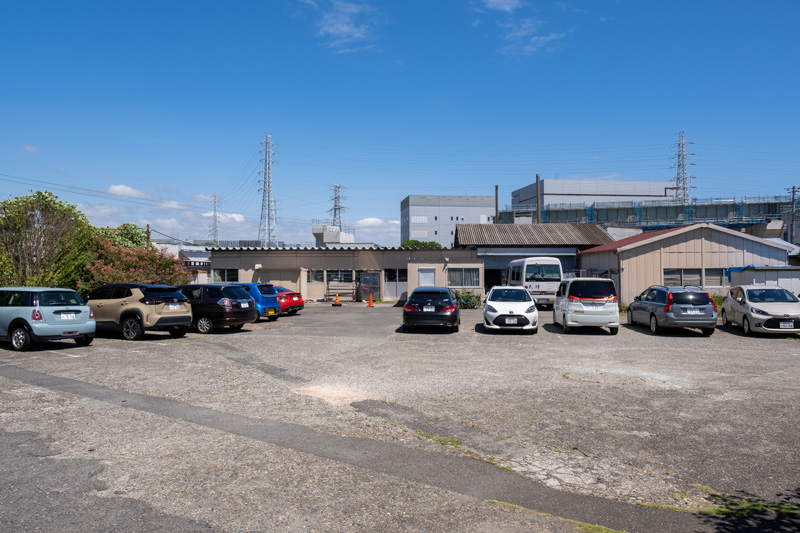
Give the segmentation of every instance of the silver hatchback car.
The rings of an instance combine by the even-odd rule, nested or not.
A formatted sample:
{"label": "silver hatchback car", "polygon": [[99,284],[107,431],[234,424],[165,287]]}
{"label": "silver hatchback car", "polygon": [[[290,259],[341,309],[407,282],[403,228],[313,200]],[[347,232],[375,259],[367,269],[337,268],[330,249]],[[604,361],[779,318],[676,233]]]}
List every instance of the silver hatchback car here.
{"label": "silver hatchback car", "polygon": [[662,328],[699,328],[705,336],[709,336],[714,333],[717,322],[717,307],[709,293],[698,287],[681,287],[651,286],[638,296],[634,300],[628,307],[627,322],[631,326],[638,323],[649,325],[651,331],[654,335]]}
{"label": "silver hatchback car", "polygon": [[786,334],[791,333],[800,333],[800,300],[788,290],[778,286],[748,285],[732,287],[722,304],[722,326],[728,326],[740,323],[746,335],[756,331],[760,332]]}

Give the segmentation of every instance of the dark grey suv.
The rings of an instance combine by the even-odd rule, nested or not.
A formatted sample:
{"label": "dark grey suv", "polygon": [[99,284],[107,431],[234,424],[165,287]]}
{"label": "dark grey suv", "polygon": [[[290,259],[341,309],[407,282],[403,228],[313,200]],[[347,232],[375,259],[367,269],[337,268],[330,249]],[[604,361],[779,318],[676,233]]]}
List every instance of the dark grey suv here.
{"label": "dark grey suv", "polygon": [[655,334],[662,328],[678,327],[691,328],[699,328],[704,335],[708,336],[714,333],[717,322],[717,307],[709,293],[698,287],[680,287],[652,286],[635,298],[628,308],[627,321],[630,326],[639,323],[649,325],[651,332]]}

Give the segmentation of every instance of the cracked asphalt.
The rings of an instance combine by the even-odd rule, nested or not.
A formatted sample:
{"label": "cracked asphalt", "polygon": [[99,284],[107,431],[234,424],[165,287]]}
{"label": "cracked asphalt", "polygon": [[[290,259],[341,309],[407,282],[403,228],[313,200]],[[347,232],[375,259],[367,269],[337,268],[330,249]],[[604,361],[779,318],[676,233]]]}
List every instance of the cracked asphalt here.
{"label": "cracked asphalt", "polygon": [[310,304],[299,315],[211,335],[190,334],[182,340],[155,331],[134,344],[108,334],[84,349],[67,342],[48,343],[22,354],[0,346],[0,473],[0,530],[237,531],[417,531],[435,529],[474,531],[576,531],[578,521],[626,531],[792,531],[800,529],[797,517],[765,512],[734,519],[693,513],[711,502],[706,488],[766,503],[800,505],[800,430],[795,422],[800,388],[800,341],[784,337],[745,337],[740,330],[719,330],[710,339],[687,329],[654,336],[643,328],[622,327],[617,337],[595,329],[565,335],[542,314],[544,324],[538,335],[486,334],[480,325],[480,310],[463,311],[461,332],[438,330],[403,333],[399,327],[401,307]]}

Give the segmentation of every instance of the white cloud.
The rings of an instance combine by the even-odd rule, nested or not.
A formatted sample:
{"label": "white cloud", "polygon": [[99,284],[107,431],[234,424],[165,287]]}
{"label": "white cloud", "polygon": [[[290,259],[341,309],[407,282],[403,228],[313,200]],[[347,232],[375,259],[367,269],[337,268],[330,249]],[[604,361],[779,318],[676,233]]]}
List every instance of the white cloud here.
{"label": "white cloud", "polygon": [[384,219],[369,217],[357,221],[351,224],[356,230],[356,240],[359,242],[372,242],[382,246],[399,246],[400,242],[400,219]]}
{"label": "white cloud", "polygon": [[150,199],[155,199],[155,197],[153,196],[125,185],[111,185],[107,192],[111,194],[133,198]]}
{"label": "white cloud", "polygon": [[39,152],[39,148],[35,146],[25,144],[27,145],[23,145],[23,151],[26,153],[37,153]]}
{"label": "white cloud", "polygon": [[510,13],[521,6],[520,0],[483,0],[484,5],[488,9],[498,10]]}
{"label": "white cloud", "polygon": [[[236,213],[218,213],[219,221],[221,223],[229,223],[231,222],[240,224],[245,222],[246,219],[244,215]],[[202,214],[203,217],[212,218],[215,214],[212,212],[207,212]]]}
{"label": "white cloud", "polygon": [[194,201],[199,202],[209,202],[213,201],[214,195],[202,194],[196,194],[192,197]]}
{"label": "white cloud", "polygon": [[367,3],[360,3],[341,0],[335,0],[322,7],[323,2],[319,2],[308,0],[301,0],[301,2],[319,12],[322,16],[318,22],[318,35],[330,40],[328,44],[331,48],[336,48],[338,53],[348,53],[357,52],[374,48],[374,45],[360,46],[353,46],[354,43],[372,38],[375,21],[371,18],[377,11]]}

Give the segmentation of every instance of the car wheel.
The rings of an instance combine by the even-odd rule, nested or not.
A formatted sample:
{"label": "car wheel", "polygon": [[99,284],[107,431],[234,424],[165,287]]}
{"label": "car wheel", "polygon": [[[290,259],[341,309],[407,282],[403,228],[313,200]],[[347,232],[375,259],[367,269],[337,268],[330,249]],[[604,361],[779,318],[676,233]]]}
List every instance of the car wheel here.
{"label": "car wheel", "polygon": [[557,316],[555,310],[553,310],[553,317],[552,321],[554,325],[557,325]]}
{"label": "car wheel", "polygon": [[279,317],[276,315],[272,316],[269,316],[268,319],[270,322],[274,322],[278,320]]}
{"label": "car wheel", "polygon": [[230,326],[231,329],[236,330],[240,330],[243,328],[244,324],[238,324]]}
{"label": "car wheel", "polygon": [[207,334],[212,332],[214,328],[214,324],[210,318],[204,316],[200,317],[196,320],[196,327],[198,332],[202,334]]}
{"label": "car wheel", "polygon": [[710,336],[714,333],[716,328],[712,328],[714,327],[710,328],[704,328],[703,327],[702,332],[704,336]]}
{"label": "car wheel", "polygon": [[729,321],[725,310],[723,310],[721,314],[721,323],[722,327],[729,327],[732,325]]}
{"label": "car wheel", "polygon": [[562,323],[563,333],[566,334],[570,333],[571,332],[571,328],[567,325],[566,317],[564,314],[562,317],[563,321]]}
{"label": "car wheel", "polygon": [[456,323],[452,328],[452,331],[455,333],[457,333],[459,330],[460,323]]}
{"label": "car wheel", "polygon": [[742,322],[742,326],[745,334],[748,335],[752,334],[752,331],[750,327],[749,319],[746,317],[744,317]]}
{"label": "car wheel", "polygon": [[651,333],[656,334],[658,333],[660,328],[659,327],[656,317],[653,313],[650,317],[650,322],[649,324]]}
{"label": "car wheel", "polygon": [[141,340],[144,336],[144,332],[140,322],[137,317],[128,317],[122,320],[122,332],[124,340]]}
{"label": "car wheel", "polygon": [[610,327],[609,330],[611,335],[617,335],[619,330],[619,327]]}
{"label": "car wheel", "polygon": [[93,342],[93,337],[84,337],[80,338],[76,338],[75,341],[76,344],[83,347],[88,346]]}
{"label": "car wheel", "polygon": [[174,338],[178,338],[183,337],[185,336],[189,328],[187,327],[174,327],[169,329],[170,336]]}
{"label": "car wheel", "polygon": [[629,309],[628,308],[627,315],[627,324],[630,326],[634,326],[634,323],[632,315],[632,311]]}
{"label": "car wheel", "polygon": [[22,326],[17,326],[12,331],[10,337],[12,348],[16,351],[25,351],[30,349],[32,345],[32,340],[26,329]]}

